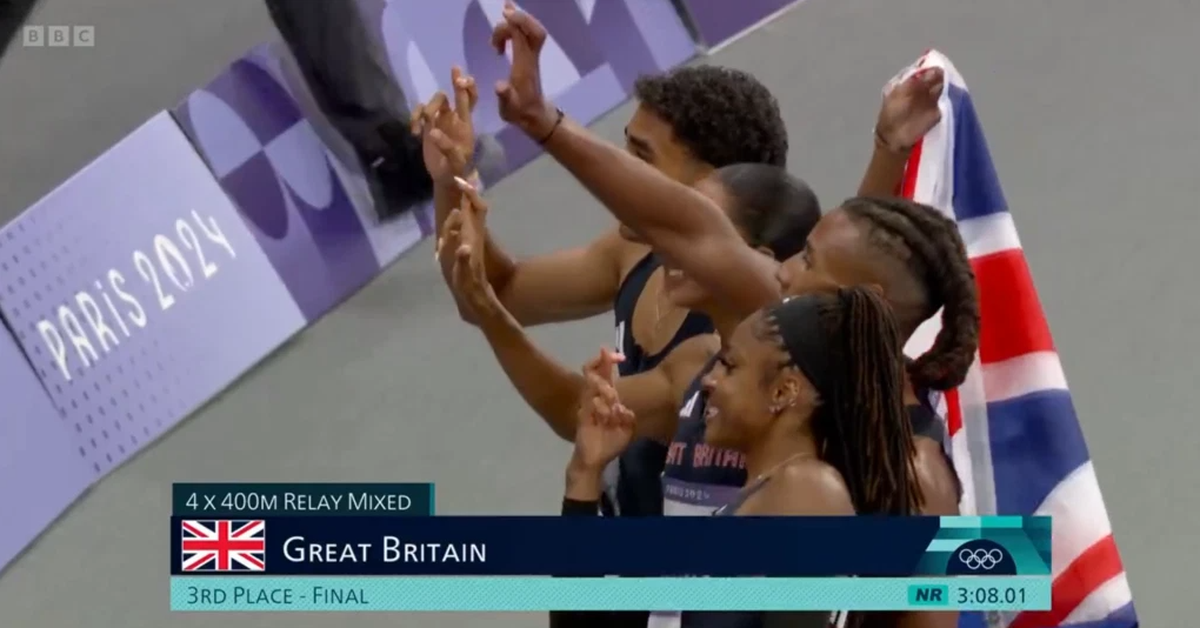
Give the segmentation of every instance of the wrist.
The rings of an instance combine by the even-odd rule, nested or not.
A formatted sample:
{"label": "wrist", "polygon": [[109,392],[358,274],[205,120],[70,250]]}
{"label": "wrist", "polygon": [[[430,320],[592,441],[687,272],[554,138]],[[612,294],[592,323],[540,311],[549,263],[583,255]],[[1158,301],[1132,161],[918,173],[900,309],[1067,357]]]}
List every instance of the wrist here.
{"label": "wrist", "polygon": [[522,119],[521,128],[529,137],[540,144],[548,140],[562,120],[562,112],[551,103],[547,101],[543,101],[540,106],[536,108],[534,112]]}
{"label": "wrist", "polygon": [[895,140],[890,131],[877,125],[874,130],[874,142],[876,150],[898,157],[907,157],[911,152],[913,146],[905,146]]}
{"label": "wrist", "polygon": [[565,494],[568,498],[580,501],[591,501],[598,500],[602,492],[602,480],[604,467],[591,464],[583,461],[577,455],[573,455],[567,467],[566,476],[566,490]]}

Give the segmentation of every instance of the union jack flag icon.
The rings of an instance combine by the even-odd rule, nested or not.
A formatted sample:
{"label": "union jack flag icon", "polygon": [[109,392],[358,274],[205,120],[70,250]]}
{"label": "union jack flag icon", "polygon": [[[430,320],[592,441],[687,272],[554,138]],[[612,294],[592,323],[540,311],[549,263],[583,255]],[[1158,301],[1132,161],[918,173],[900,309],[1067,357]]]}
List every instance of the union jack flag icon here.
{"label": "union jack flag icon", "polygon": [[181,522],[182,532],[181,547],[183,572],[261,572],[265,570],[265,522],[261,520],[185,520]]}

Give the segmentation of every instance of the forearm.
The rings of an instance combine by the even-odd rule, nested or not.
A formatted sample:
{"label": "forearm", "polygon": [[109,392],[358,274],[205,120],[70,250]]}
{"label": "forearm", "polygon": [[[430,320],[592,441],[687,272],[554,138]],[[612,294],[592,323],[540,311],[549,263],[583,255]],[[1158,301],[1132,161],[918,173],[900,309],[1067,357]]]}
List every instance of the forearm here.
{"label": "forearm", "polygon": [[501,367],[510,381],[527,404],[564,440],[574,441],[577,407],[585,384],[582,375],[564,367],[542,352],[531,340],[515,320],[505,314],[485,314],[477,324],[486,337]]}
{"label": "forearm", "polygon": [[895,151],[883,146],[877,141],[868,164],[858,191],[858,196],[881,197],[891,197],[899,195],[906,168],[908,153]]}
{"label": "forearm", "polygon": [[[603,140],[572,120],[565,119],[543,147],[621,222],[639,233],[652,246],[661,248],[715,231],[732,230],[721,209],[700,193],[663,175],[652,167],[616,146]],[[662,241],[663,236],[671,237],[671,241]]]}

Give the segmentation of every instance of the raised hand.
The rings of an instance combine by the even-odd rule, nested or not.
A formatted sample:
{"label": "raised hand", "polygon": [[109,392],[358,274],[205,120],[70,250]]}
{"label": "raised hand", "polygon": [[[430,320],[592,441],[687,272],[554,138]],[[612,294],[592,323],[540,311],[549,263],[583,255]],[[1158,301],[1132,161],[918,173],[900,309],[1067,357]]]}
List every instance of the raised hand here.
{"label": "raised hand", "polygon": [[452,82],[455,100],[453,109],[445,92],[438,92],[429,102],[413,111],[411,123],[413,133],[422,136],[424,163],[432,178],[442,185],[450,185],[455,177],[465,177],[474,160],[475,138],[472,113],[478,101],[478,93],[474,79],[466,75],[457,66],[452,69]]}
{"label": "raised hand", "polygon": [[484,256],[487,204],[475,188],[460,177],[456,182],[462,194],[462,206],[451,213],[447,220],[443,238],[438,244],[438,256],[452,252],[455,256],[451,279],[451,286],[462,304],[471,309],[477,318],[484,319],[496,313],[507,314],[487,278]]}
{"label": "raised hand", "polygon": [[603,348],[598,357],[588,362],[583,369],[586,383],[579,412],[579,421],[575,438],[575,449],[572,464],[581,469],[601,470],[620,455],[629,445],[633,438],[636,419],[632,412],[621,403],[615,385],[615,365],[624,360],[624,356]]}
{"label": "raised hand", "polygon": [[876,127],[878,138],[889,149],[900,152],[909,150],[942,119],[938,104],[945,82],[944,72],[939,68],[925,68],[898,84],[885,96],[879,115]]}
{"label": "raised hand", "polygon": [[557,113],[553,106],[546,100],[542,90],[539,56],[547,37],[546,29],[536,18],[520,10],[511,2],[506,2],[503,12],[504,20],[493,31],[492,44],[499,54],[504,54],[506,47],[511,46],[512,54],[512,64],[509,78],[498,82],[495,87],[499,103],[499,113],[503,120],[520,128],[534,140],[543,141],[552,131],[557,120]]}

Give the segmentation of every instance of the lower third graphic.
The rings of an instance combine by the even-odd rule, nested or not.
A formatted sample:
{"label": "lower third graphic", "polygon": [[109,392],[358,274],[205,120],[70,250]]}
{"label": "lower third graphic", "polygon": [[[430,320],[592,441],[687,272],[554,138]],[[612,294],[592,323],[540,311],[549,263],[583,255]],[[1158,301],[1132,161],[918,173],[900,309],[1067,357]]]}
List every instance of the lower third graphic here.
{"label": "lower third graphic", "polygon": [[182,520],[181,525],[182,529],[181,546],[183,572],[261,572],[265,570],[265,522],[261,520]]}

